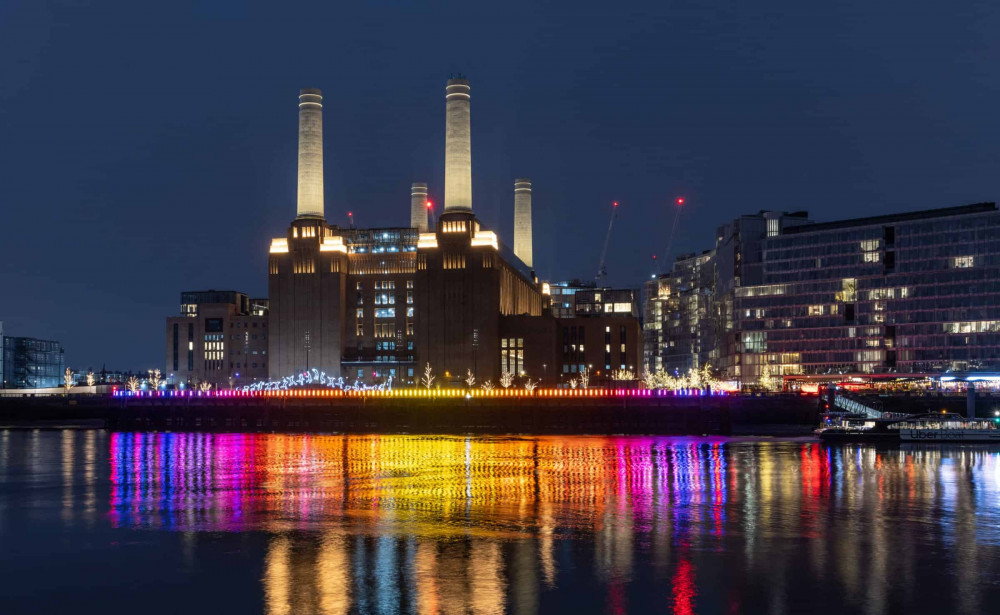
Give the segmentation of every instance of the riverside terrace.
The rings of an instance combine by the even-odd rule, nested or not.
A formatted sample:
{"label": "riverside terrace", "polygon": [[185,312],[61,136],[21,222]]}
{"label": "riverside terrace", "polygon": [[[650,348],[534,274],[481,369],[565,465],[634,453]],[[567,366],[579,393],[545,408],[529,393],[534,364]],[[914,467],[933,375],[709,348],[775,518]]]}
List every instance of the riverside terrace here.
{"label": "riverside terrace", "polygon": [[15,398],[0,401],[0,418],[7,420],[101,419],[105,427],[115,430],[159,431],[324,432],[458,434],[685,434],[689,435],[745,433],[768,434],[795,432],[807,433],[818,423],[821,400],[816,396],[790,395],[750,396],[698,390],[674,391],[593,388],[589,389],[503,389],[490,391],[454,389],[409,389],[374,391],[351,391],[320,389],[302,389],[279,391],[173,391],[139,392],[115,391],[109,396],[84,397]]}

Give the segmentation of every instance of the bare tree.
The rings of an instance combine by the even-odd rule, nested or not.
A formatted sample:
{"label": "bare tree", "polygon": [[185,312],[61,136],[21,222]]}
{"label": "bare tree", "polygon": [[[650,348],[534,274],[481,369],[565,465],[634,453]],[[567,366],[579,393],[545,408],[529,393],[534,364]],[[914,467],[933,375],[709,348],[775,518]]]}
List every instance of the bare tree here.
{"label": "bare tree", "polygon": [[148,370],[149,375],[148,380],[151,390],[158,390],[162,381],[161,372],[158,368],[154,370]]}
{"label": "bare tree", "polygon": [[540,381],[533,381],[529,378],[526,378],[524,384],[525,389],[528,393],[532,393],[537,387]]}
{"label": "bare tree", "polygon": [[86,380],[87,386],[94,386],[96,381],[95,376],[92,370],[89,370],[86,376]]}
{"label": "bare tree", "polygon": [[207,392],[211,390],[212,388],[212,384],[206,381],[202,381],[199,385],[199,390],[203,392]]}
{"label": "bare tree", "polygon": [[471,369],[467,369],[467,375],[464,381],[470,389],[474,386],[476,381],[475,375],[471,371]]}
{"label": "bare tree", "polygon": [[766,391],[775,391],[779,389],[778,379],[772,376],[772,371],[770,363],[763,363],[760,368],[758,382],[759,386]]}
{"label": "bare tree", "polygon": [[589,387],[589,382],[590,374],[589,369],[590,368],[586,367],[580,370],[579,377],[579,383],[580,387],[585,389]]}
{"label": "bare tree", "polygon": [[64,384],[65,392],[68,394],[73,385],[73,378],[74,374],[71,369],[67,367],[64,373]]}
{"label": "bare tree", "polygon": [[126,385],[129,391],[133,393],[138,392],[140,387],[140,381],[134,374],[126,381]]}
{"label": "bare tree", "polygon": [[432,385],[436,378],[433,374],[432,367],[428,361],[425,366],[424,373],[420,381],[421,385],[428,389],[432,388]]}
{"label": "bare tree", "polygon": [[617,381],[630,381],[636,379],[635,372],[631,370],[622,369],[611,371],[611,379]]}
{"label": "bare tree", "polygon": [[486,391],[487,392],[494,390],[494,385],[490,380],[486,380],[481,386],[482,390]]}
{"label": "bare tree", "polygon": [[573,378],[568,381],[571,389],[575,389],[578,387],[579,383],[577,379]]}
{"label": "bare tree", "polygon": [[500,384],[504,389],[509,388],[513,384],[514,376],[511,372],[504,370],[501,374],[500,380]]}

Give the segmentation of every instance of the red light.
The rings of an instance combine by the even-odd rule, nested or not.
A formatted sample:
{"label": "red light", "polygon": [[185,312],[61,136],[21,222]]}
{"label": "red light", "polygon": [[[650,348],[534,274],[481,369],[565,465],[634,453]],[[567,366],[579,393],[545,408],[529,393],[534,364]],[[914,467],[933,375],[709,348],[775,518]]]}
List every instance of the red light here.
{"label": "red light", "polygon": [[676,200],[677,205],[680,206],[684,204],[685,200],[683,197],[678,197]]}
{"label": "red light", "polygon": [[353,216],[353,213],[352,212],[348,212],[348,216],[351,217]]}
{"label": "red light", "polygon": [[428,208],[432,208],[433,204],[432,205],[432,201],[428,200],[426,203],[426,207]]}
{"label": "red light", "polygon": [[613,202],[613,207],[618,207],[619,203],[616,201],[617,202]]}

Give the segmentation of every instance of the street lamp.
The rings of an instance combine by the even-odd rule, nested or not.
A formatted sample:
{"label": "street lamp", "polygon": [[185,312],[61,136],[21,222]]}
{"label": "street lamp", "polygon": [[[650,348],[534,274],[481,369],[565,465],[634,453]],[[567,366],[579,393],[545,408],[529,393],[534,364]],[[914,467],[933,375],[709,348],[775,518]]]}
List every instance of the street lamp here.
{"label": "street lamp", "polygon": [[[479,335],[479,329],[474,327],[473,332],[473,340],[474,362],[474,375],[478,377],[478,357]],[[430,204],[429,200],[427,204]]]}

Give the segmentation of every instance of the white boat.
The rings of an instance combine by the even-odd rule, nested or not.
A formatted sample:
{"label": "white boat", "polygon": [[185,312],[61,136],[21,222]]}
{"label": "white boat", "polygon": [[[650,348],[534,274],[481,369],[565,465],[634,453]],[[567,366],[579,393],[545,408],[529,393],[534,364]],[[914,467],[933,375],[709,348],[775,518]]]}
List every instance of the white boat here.
{"label": "white boat", "polygon": [[1000,443],[1000,426],[996,421],[987,419],[972,419],[959,416],[961,415],[943,413],[939,415],[925,415],[916,420],[906,421],[900,421],[898,425],[898,432],[900,441],[905,442],[995,442]]}

